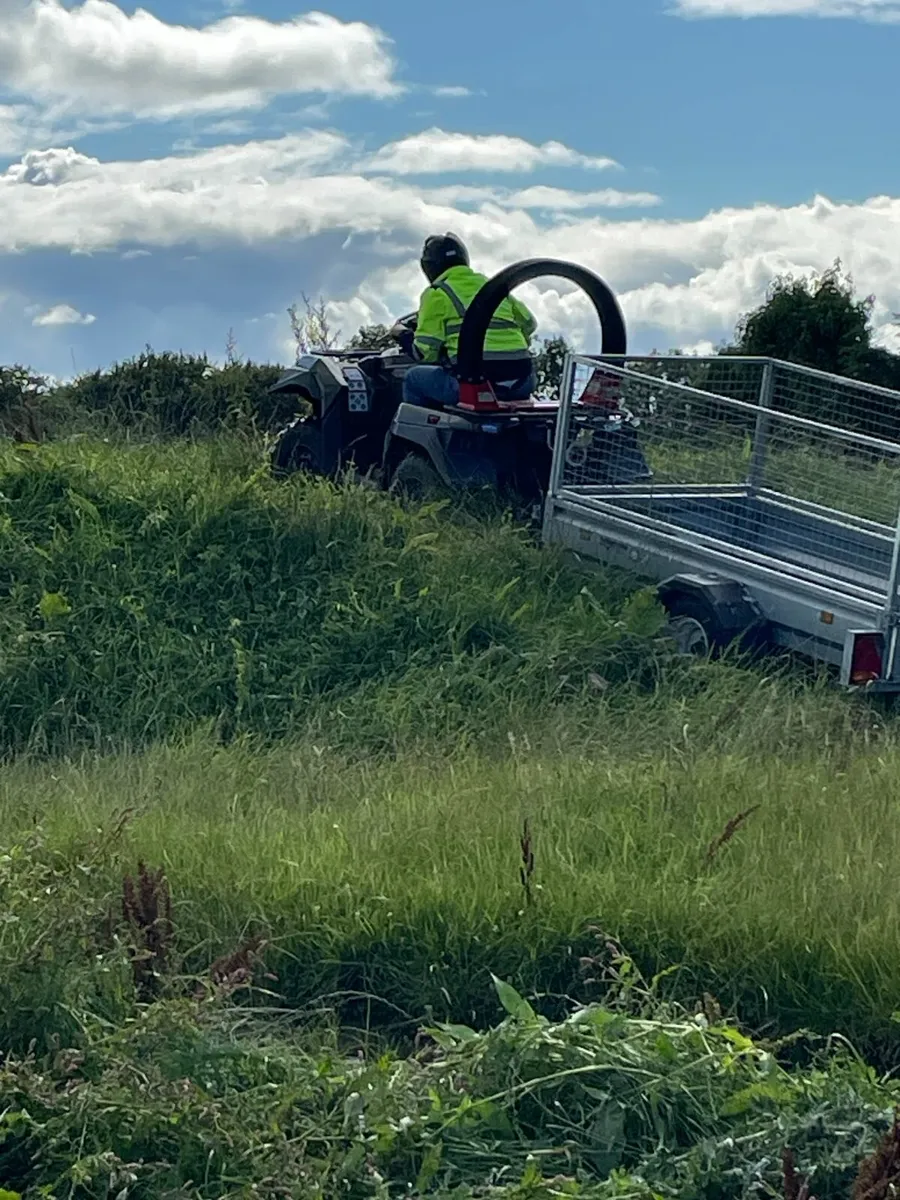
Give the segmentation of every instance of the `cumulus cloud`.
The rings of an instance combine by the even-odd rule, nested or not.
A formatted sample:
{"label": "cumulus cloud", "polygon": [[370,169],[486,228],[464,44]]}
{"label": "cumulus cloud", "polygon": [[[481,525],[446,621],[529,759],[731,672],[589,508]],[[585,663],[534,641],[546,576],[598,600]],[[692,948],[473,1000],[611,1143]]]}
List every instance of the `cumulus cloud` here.
{"label": "cumulus cloud", "polygon": [[[759,303],[775,273],[820,271],[840,257],[864,293],[874,292],[880,301],[875,316],[885,338],[892,335],[891,313],[900,310],[900,198],[876,197],[854,205],[820,197],[785,209],[772,205],[714,210],[695,219],[659,219],[650,212],[591,211],[618,198],[615,194],[536,188],[421,187],[406,178],[356,174],[346,165],[352,150],[340,135],[311,131],[290,137],[136,162],[103,162],[68,148],[29,153],[0,176],[0,251],[53,250],[124,254],[170,248],[201,258],[244,246],[294,256],[329,238],[328,272],[335,322],[347,332],[370,320],[382,321],[415,307],[423,282],[416,260],[424,236],[436,230],[455,229],[468,241],[474,263],[489,274],[517,259],[541,256],[578,261],[607,279],[621,299],[634,341],[668,346],[716,342],[731,334],[738,314]],[[521,295],[533,307],[545,332],[562,331],[587,348],[596,343],[596,320],[583,296],[564,282],[546,278],[523,287]]]}
{"label": "cumulus cloud", "polygon": [[537,209],[551,211],[569,211],[599,208],[647,208],[659,205],[662,201],[661,196],[647,192],[628,192],[611,189],[581,192],[553,187],[537,186],[514,192],[501,201],[512,208]]}
{"label": "cumulus cloud", "polygon": [[[607,220],[581,217],[544,227],[515,212],[502,236],[472,238],[480,268],[490,273],[517,259],[538,255],[579,262],[606,278],[616,291],[626,315],[633,343],[646,349],[715,344],[731,336],[738,316],[761,302],[774,275],[785,272],[804,274],[823,270],[839,256],[863,292],[875,292],[881,301],[873,316],[882,342],[898,337],[889,313],[900,308],[900,200],[877,198],[860,205],[837,204],[819,196],[811,202],[784,209],[771,206],[713,211],[696,220],[668,221],[648,218]],[[347,329],[413,307],[423,282],[413,259],[395,269],[376,268],[351,297],[333,305],[333,319]],[[534,310],[544,332],[563,332],[583,348],[597,345],[596,317],[582,293],[550,277],[522,286],[519,294]]]}
{"label": "cumulus cloud", "polygon": [[383,32],[363,22],[345,22],[316,11],[280,23],[249,15],[228,16],[200,28],[169,24],[140,7],[129,15],[110,0],[90,0],[70,9],[57,0],[31,0],[24,8],[0,3],[5,15],[0,25],[0,78],[9,91],[55,107],[59,112],[126,113],[139,117],[159,118],[259,107],[275,95],[325,92],[384,97],[398,92],[389,42]]}
{"label": "cumulus cloud", "polygon": [[97,318],[92,314],[83,314],[68,304],[58,304],[49,309],[34,316],[32,322],[33,326],[44,327],[78,325],[84,326],[93,324]]}
{"label": "cumulus cloud", "polygon": [[473,171],[500,172],[529,172],[541,167],[577,167],[601,170],[618,166],[614,160],[580,153],[554,140],[538,146],[521,138],[502,135],[476,135],[446,131],[436,127],[385,145],[361,165],[364,169],[388,174],[415,175]]}
{"label": "cumulus cloud", "polygon": [[900,0],[675,0],[675,13],[687,17],[759,17],[798,16],[828,18],[853,18],[871,21],[892,22],[900,21]]}

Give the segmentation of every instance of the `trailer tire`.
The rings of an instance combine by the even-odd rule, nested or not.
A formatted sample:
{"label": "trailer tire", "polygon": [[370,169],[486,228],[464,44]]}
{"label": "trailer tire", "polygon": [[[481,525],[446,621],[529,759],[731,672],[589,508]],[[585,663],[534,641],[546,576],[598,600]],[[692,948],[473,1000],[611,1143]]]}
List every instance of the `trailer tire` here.
{"label": "trailer tire", "polygon": [[711,606],[698,597],[683,593],[675,593],[665,601],[668,617],[665,632],[674,642],[679,653],[687,657],[706,658],[722,646],[722,633]]}
{"label": "trailer tire", "polygon": [[659,586],[659,597],[669,616],[667,631],[674,639],[681,652],[703,657],[717,656],[733,646],[753,660],[766,651],[770,643],[768,627],[757,605],[737,582],[715,576],[686,575],[667,580]]}

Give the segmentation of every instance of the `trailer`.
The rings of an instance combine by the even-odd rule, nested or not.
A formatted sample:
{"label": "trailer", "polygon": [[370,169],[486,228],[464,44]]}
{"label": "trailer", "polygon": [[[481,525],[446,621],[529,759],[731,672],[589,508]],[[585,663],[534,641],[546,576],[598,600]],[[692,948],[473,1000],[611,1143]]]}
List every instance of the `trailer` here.
{"label": "trailer", "polygon": [[[668,615],[669,631],[683,652],[704,654],[737,641],[760,647],[784,647],[837,669],[843,686],[900,692],[898,567],[900,555],[900,393],[777,360],[734,356],[570,356],[566,361],[543,519],[543,541],[566,549],[587,567],[616,566],[654,585]],[[634,483],[609,482],[610,450],[605,448],[602,472],[595,469],[596,445],[580,441],[576,415],[586,384],[612,381],[619,405],[639,420],[638,437],[651,473]],[[612,421],[608,437],[618,436]]]}

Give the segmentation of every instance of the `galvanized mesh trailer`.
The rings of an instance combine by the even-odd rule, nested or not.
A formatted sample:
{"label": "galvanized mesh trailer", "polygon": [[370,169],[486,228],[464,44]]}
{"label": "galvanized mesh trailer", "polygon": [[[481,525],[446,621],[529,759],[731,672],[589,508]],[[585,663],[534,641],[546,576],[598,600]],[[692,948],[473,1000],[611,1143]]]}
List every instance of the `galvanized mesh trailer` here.
{"label": "galvanized mesh trailer", "polygon": [[[572,355],[567,358],[544,521],[544,541],[565,546],[588,562],[616,564],[658,584],[676,635],[688,649],[702,649],[752,628],[755,636],[840,667],[842,682],[900,691],[900,663],[897,652],[900,527],[900,393],[774,360],[731,356],[657,356],[614,359]],[[625,459],[635,465],[635,448],[619,411],[638,417],[637,440],[646,468],[626,470]],[[609,414],[585,432],[585,411]]]}

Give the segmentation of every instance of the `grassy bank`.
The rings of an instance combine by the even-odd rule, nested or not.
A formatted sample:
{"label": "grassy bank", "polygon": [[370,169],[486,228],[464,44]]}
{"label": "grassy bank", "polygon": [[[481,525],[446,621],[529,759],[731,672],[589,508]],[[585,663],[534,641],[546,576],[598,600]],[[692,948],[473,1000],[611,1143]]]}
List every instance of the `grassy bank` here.
{"label": "grassy bank", "polygon": [[404,511],[381,493],[301,481],[280,487],[270,480],[257,444],[222,438],[201,444],[114,448],[86,441],[0,456],[0,585],[3,652],[0,661],[0,737],[5,748],[63,752],[78,746],[108,747],[178,734],[200,720],[217,722],[224,738],[252,731],[278,737],[319,720],[331,738],[345,725],[347,744],[378,751],[414,738],[458,741],[541,716],[587,692],[592,676],[609,684],[652,679],[656,661],[645,637],[659,622],[654,609],[610,581],[586,590],[584,581],[503,522],[447,521],[434,510]]}
{"label": "grassy bank", "polygon": [[[51,852],[72,855],[94,829],[109,830],[128,812],[114,846],[93,856],[87,910],[107,902],[138,858],[165,868],[177,901],[175,939],[188,968],[202,967],[258,927],[271,939],[282,992],[292,1006],[334,994],[378,996],[376,1020],[416,1019],[426,1010],[483,1022],[490,1013],[492,970],[527,990],[572,994],[593,921],[626,942],[651,971],[678,962],[681,995],[712,989],[757,1027],[840,1029],[873,1045],[892,1042],[898,917],[890,886],[900,852],[893,830],[898,756],[895,732],[872,708],[785,671],[720,663],[687,669],[654,640],[660,614],[625,580],[583,578],[505,522],[401,508],[382,494],[307,482],[273,485],[252,442],[226,438],[204,443],[113,447],[89,441],[7,452],[0,466],[0,543],[3,572],[0,729],[11,759],[0,773],[0,817],[10,845],[39,825]],[[11,1014],[36,982],[10,953],[3,975]],[[535,871],[527,897],[518,876],[525,820],[534,838]],[[731,819],[752,813],[710,864],[705,851]],[[21,913],[21,945],[30,937],[28,908]]]}
{"label": "grassy bank", "polygon": [[[437,1196],[751,1196],[780,1185],[780,1147],[790,1140],[820,1199],[847,1195],[859,1161],[887,1130],[895,1091],[851,1056],[825,1058],[788,1074],[714,1015],[733,1011],[761,1036],[840,1031],[884,1067],[898,1062],[898,790],[900,739],[890,717],[785,665],[683,664],[657,638],[661,614],[626,578],[580,576],[499,516],[402,507],[368,489],[268,480],[259,443],[227,436],[196,444],[109,445],[90,439],[0,452],[0,1046],[0,1187],[31,1197],[389,1197],[429,1189]],[[461,1022],[485,1033],[458,1032],[407,1056],[423,1020]],[[497,984],[505,979],[557,1024],[541,1023]],[[661,977],[651,999],[635,984],[637,969]],[[699,1001],[719,1031],[696,1025]],[[497,1028],[504,998],[517,1015]],[[571,1004],[604,1003],[573,1019]]]}

